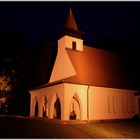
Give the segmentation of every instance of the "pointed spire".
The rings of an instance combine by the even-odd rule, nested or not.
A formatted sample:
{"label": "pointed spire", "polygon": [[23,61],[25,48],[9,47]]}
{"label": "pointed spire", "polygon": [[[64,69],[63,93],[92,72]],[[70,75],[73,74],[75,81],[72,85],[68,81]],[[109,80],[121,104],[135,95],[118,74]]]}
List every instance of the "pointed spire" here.
{"label": "pointed spire", "polygon": [[60,32],[59,31],[59,35],[58,38],[62,38],[65,34],[66,35],[77,38],[81,39],[83,35],[83,32],[79,31],[78,28],[76,24],[76,22],[72,13],[72,11],[70,7],[69,12],[67,18],[67,19],[64,26]]}
{"label": "pointed spire", "polygon": [[70,8],[67,18],[66,22],[64,27],[70,29],[77,31],[78,31],[78,26],[77,28],[76,22],[73,15],[71,8]]}

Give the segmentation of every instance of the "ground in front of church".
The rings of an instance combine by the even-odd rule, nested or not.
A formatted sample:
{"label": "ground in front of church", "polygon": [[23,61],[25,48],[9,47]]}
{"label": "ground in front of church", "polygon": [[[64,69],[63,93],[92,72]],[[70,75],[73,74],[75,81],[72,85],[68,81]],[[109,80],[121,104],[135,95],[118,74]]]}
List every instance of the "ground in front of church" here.
{"label": "ground in front of church", "polygon": [[108,123],[102,122],[90,124],[68,124],[54,123],[53,121],[49,121],[44,119],[38,119],[26,117],[12,116],[0,116],[0,138],[140,138],[140,122],[133,121],[119,122],[112,122]]}

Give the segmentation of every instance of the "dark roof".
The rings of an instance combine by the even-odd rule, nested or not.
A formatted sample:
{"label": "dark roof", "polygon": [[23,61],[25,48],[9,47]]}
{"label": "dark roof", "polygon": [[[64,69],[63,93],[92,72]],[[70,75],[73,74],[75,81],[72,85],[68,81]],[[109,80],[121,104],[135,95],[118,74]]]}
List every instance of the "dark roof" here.
{"label": "dark roof", "polygon": [[123,68],[123,66],[119,57],[116,53],[114,53],[106,51],[100,49],[94,48],[88,46],[84,46],[84,48],[83,52],[70,49],[66,49],[66,50],[75,69],[77,74],[76,75],[69,78],[60,80],[52,83],[48,83],[36,88],[32,89],[33,90],[34,90],[50,86],[55,85],[62,83],[82,84],[83,85],[97,86],[113,88],[128,89],[135,89],[131,87],[130,88],[129,83],[127,77]]}
{"label": "dark roof", "polygon": [[66,21],[64,28],[71,29],[77,31],[78,31],[78,28],[76,22],[72,13],[72,11],[70,7],[69,11]]}
{"label": "dark roof", "polygon": [[119,56],[115,53],[110,52],[94,48],[86,46],[84,46],[84,48],[83,52],[77,51],[70,49],[66,49],[72,63],[76,71],[77,75],[70,78],[65,79],[64,82],[69,83],[77,83],[86,85],[90,85],[108,87],[114,87],[119,88],[126,87],[126,86],[128,83],[127,76],[125,76],[125,73],[123,69],[123,65],[121,63]]}
{"label": "dark roof", "polygon": [[58,39],[63,37],[64,35],[68,35],[72,37],[81,38],[79,39],[83,38],[83,36],[84,32],[79,31],[74,17],[72,11],[70,7],[68,14],[64,27],[65,28],[61,28],[63,29],[59,32],[58,37]]}

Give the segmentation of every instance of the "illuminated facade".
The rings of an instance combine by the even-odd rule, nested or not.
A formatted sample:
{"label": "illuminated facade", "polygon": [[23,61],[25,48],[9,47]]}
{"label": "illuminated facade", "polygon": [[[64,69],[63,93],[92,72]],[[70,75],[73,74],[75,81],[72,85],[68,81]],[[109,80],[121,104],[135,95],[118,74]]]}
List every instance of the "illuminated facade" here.
{"label": "illuminated facade", "polygon": [[83,42],[82,36],[82,32],[79,31],[72,13],[71,9],[70,9],[66,23],[63,31],[62,31],[58,40],[58,50],[57,55],[50,78],[49,83],[40,87],[30,91],[31,98],[30,109],[30,116],[37,116],[41,117],[46,116],[49,118],[57,118],[63,120],[94,120],[117,119],[128,119],[140,114],[140,96],[136,90],[130,90],[124,87],[127,82],[125,75],[122,68],[121,62],[117,54],[94,48],[89,46],[85,46]]}

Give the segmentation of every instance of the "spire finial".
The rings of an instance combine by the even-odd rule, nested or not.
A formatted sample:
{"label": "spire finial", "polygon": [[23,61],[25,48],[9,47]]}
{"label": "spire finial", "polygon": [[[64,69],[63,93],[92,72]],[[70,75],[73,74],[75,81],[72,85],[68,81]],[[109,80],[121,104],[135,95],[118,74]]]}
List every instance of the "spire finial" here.
{"label": "spire finial", "polygon": [[77,28],[76,22],[73,15],[72,10],[70,7],[69,11],[66,22],[64,27],[70,29],[77,31],[78,31],[78,26]]}

